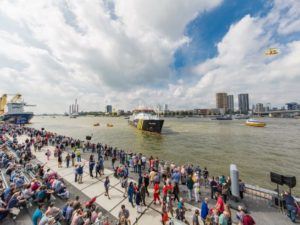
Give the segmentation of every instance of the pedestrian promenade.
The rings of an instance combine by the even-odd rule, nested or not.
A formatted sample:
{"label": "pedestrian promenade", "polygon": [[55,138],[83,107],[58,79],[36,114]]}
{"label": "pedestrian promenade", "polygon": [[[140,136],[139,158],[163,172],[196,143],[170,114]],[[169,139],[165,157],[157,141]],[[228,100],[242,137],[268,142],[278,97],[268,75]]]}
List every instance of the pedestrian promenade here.
{"label": "pedestrian promenade", "polygon": [[[155,205],[152,201],[152,198],[146,198],[146,202],[147,206],[143,206],[142,209],[143,209],[142,213],[138,213],[136,208],[132,208],[131,204],[129,203],[127,198],[123,197],[124,190],[121,186],[120,180],[113,176],[113,171],[108,169],[104,169],[104,175],[100,178],[93,178],[89,176],[88,167],[88,161],[82,158],[81,163],[85,163],[83,179],[83,183],[81,184],[75,182],[74,167],[66,168],[64,163],[62,168],[58,168],[57,158],[55,158],[53,153],[55,148],[52,146],[46,146],[42,148],[42,151],[36,151],[35,153],[36,159],[42,163],[46,163],[45,167],[50,168],[51,170],[56,172],[68,182],[80,191],[90,198],[97,197],[96,202],[98,204],[113,216],[117,219],[118,218],[118,214],[121,208],[121,205],[125,205],[125,207],[129,210],[130,214],[130,219],[132,224],[141,225],[152,225],[161,224],[161,207],[159,204]],[[196,207],[190,204],[185,203],[185,207],[189,210],[186,213],[186,219],[190,222],[192,221],[192,217]],[[109,194],[111,198],[110,200],[105,194],[104,181],[106,176],[109,176],[110,182]],[[52,152],[52,156],[48,162],[45,154],[45,150],[49,148]],[[25,142],[27,136],[19,136],[17,140],[21,143]],[[152,197],[153,190],[150,186],[149,191]],[[66,156],[67,152],[63,152],[62,159]],[[129,179],[128,182],[132,181],[136,182],[135,180]]]}

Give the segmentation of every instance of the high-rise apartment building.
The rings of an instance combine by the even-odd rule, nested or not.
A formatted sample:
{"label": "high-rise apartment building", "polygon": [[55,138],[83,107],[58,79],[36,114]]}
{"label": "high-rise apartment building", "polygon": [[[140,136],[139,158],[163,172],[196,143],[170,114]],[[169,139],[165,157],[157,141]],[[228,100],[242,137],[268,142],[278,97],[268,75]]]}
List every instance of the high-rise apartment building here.
{"label": "high-rise apartment building", "polygon": [[249,108],[249,95],[246,93],[242,93],[244,94],[239,94],[238,97],[238,101],[239,109],[240,113],[247,114],[248,114]]}
{"label": "high-rise apartment building", "polygon": [[227,98],[227,106],[229,113],[233,113],[234,111],[234,96],[232,95],[228,95]]}
{"label": "high-rise apartment building", "polygon": [[228,107],[227,102],[227,93],[216,93],[216,108],[224,110],[226,112]]}
{"label": "high-rise apartment building", "polygon": [[255,112],[260,113],[264,112],[265,110],[264,105],[261,103],[257,103],[255,108]]}
{"label": "high-rise apartment building", "polygon": [[112,113],[112,105],[106,105],[105,110],[106,113]]}
{"label": "high-rise apartment building", "polygon": [[300,109],[300,104],[299,104],[296,102],[289,102],[291,103],[286,103],[287,107],[287,110],[295,110]]}

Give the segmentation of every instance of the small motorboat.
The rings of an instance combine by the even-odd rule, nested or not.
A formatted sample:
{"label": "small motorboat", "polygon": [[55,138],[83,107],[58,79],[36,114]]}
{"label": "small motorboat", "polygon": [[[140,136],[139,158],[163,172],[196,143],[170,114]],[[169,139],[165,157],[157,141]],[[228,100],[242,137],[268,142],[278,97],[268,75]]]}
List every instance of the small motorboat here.
{"label": "small motorboat", "polygon": [[107,127],[113,127],[113,124],[111,124],[107,123]]}
{"label": "small motorboat", "polygon": [[266,125],[266,123],[264,122],[253,119],[248,119],[245,124],[245,125],[249,126],[260,127],[265,127]]}
{"label": "small motorboat", "polygon": [[100,126],[100,123],[96,123],[92,126]]}

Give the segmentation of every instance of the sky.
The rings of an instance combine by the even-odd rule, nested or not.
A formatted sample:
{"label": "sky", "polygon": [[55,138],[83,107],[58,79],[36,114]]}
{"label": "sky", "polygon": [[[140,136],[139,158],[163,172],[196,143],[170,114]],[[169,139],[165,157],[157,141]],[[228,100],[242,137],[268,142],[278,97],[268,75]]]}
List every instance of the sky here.
{"label": "sky", "polygon": [[[300,0],[294,0],[117,0],[46,0],[42,1],[2,0],[0,4],[0,94],[7,94],[21,93],[27,103],[37,105],[29,109],[37,113],[62,113],[68,110],[69,105],[78,99],[80,111],[104,111],[105,105],[110,104],[116,109],[130,110],[139,106],[155,107],[159,104],[168,104],[170,110],[215,107],[215,93],[224,92],[235,95],[235,107],[237,107],[237,94],[242,93],[249,93],[251,104],[261,103],[279,106],[292,101],[300,102]],[[264,52],[271,47],[279,48],[280,55],[265,57]]]}

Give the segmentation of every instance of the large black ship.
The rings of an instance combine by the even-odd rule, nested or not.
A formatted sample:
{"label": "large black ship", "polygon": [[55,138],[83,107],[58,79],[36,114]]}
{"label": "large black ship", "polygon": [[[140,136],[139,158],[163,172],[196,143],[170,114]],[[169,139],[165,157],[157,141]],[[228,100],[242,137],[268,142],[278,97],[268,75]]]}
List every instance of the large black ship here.
{"label": "large black ship", "polygon": [[134,110],[133,115],[129,118],[128,123],[133,126],[140,130],[158,133],[162,133],[161,132],[163,126],[164,120],[159,118],[159,116],[152,110],[146,109],[143,109],[139,110]]}

